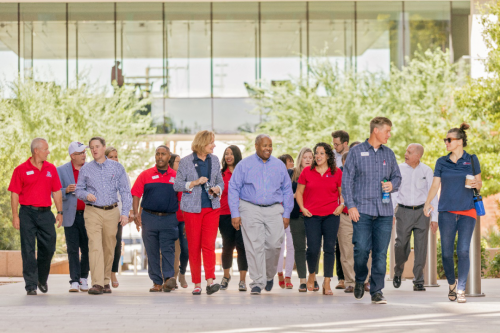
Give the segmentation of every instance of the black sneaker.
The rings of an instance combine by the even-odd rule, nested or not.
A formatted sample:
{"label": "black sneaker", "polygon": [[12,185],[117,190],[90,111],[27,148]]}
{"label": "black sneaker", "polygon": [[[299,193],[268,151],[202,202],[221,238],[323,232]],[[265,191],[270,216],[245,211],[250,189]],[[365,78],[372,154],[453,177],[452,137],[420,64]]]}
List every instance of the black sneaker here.
{"label": "black sneaker", "polygon": [[415,291],[426,291],[426,290],[423,284],[414,284],[413,289]]}
{"label": "black sneaker", "polygon": [[401,276],[394,275],[393,280],[393,285],[395,288],[399,288],[401,285]]}
{"label": "black sneaker", "polygon": [[226,290],[228,288],[228,284],[231,280],[231,277],[228,278],[224,277],[223,276],[220,286],[220,290]]}
{"label": "black sneaker", "polygon": [[251,295],[260,295],[261,293],[261,288],[257,286],[256,286],[252,288],[251,291]]}
{"label": "black sneaker", "polygon": [[216,283],[213,283],[209,286],[207,286],[206,291],[207,294],[210,295],[214,294],[215,293],[220,290],[220,285]]}
{"label": "black sneaker", "polygon": [[265,290],[269,292],[272,290],[273,286],[274,280],[269,280],[266,285]]}
{"label": "black sneaker", "polygon": [[38,283],[38,287],[42,293],[47,293],[48,289],[48,287],[47,283],[46,283],[42,285],[39,281]]}
{"label": "black sneaker", "polygon": [[387,302],[382,293],[383,292],[378,292],[371,296],[372,303],[377,304],[387,304]]}
{"label": "black sneaker", "polygon": [[361,299],[364,295],[364,283],[360,283],[356,282],[355,285],[354,291],[354,295],[356,299]]}
{"label": "black sneaker", "polygon": [[34,290],[29,290],[27,291],[27,295],[37,295],[37,291],[33,289]]}

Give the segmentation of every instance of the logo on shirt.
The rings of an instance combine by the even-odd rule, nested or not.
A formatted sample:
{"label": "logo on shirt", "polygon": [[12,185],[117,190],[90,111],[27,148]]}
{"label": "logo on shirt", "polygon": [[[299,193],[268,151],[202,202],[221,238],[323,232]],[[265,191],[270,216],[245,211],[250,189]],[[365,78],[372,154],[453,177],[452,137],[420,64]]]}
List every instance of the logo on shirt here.
{"label": "logo on shirt", "polygon": [[386,166],[386,161],[384,159],[383,163],[383,166]]}
{"label": "logo on shirt", "polygon": [[175,181],[174,177],[171,177],[170,179],[170,183],[174,183]]}
{"label": "logo on shirt", "polygon": [[152,179],[157,179],[160,177],[158,175],[154,175],[153,177],[152,175]]}
{"label": "logo on shirt", "polygon": [[464,162],[463,165],[471,165],[471,162]]}
{"label": "logo on shirt", "polygon": [[34,171],[32,170],[25,173],[28,175],[30,175],[34,174]]}
{"label": "logo on shirt", "polygon": [[47,173],[46,177],[52,177],[51,173],[49,172],[51,171],[47,171]]}

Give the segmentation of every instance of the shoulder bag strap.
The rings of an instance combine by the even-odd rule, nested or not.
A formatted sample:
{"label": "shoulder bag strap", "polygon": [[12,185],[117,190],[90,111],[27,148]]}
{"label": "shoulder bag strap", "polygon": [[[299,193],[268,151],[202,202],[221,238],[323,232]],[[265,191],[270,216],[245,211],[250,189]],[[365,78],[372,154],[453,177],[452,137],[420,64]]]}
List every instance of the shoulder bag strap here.
{"label": "shoulder bag strap", "polygon": [[[475,153],[474,155],[471,155],[471,163],[473,176],[475,177],[475,168],[474,157],[476,157]],[[474,195],[474,196],[478,196],[479,195],[479,191],[477,189],[473,189]]]}

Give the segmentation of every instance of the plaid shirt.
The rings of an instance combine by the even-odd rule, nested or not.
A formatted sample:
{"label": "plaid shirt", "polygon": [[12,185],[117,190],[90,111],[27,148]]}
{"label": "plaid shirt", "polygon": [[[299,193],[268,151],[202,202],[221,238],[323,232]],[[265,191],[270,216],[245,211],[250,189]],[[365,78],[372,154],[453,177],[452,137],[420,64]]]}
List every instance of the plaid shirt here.
{"label": "plaid shirt", "polygon": [[361,214],[366,214],[372,216],[393,216],[394,214],[392,202],[387,204],[382,203],[382,189],[381,182],[385,179],[393,183],[393,192],[397,192],[402,179],[399,167],[393,151],[382,144],[377,151],[367,141],[354,147],[350,150],[345,164],[343,168],[342,189],[342,193],[345,203],[348,208],[352,208],[356,207]]}
{"label": "plaid shirt", "polygon": [[[124,167],[119,163],[108,158],[102,163],[97,163],[95,160],[89,163],[86,163],[81,167],[75,192],[76,197],[86,203],[90,203],[97,206],[106,206],[114,204],[118,202],[118,197],[117,193],[121,194],[122,204],[121,215],[128,216],[130,210],[132,206],[132,199],[130,187]],[[88,194],[93,194],[96,198],[96,202],[90,202],[86,199]]]}

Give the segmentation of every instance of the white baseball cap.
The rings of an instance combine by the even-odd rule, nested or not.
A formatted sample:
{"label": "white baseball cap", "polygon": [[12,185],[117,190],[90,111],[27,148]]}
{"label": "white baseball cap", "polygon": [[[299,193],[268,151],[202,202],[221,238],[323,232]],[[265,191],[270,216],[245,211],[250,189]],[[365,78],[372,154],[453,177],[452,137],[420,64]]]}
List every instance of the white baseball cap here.
{"label": "white baseball cap", "polygon": [[69,146],[68,152],[69,150],[69,155],[70,155],[76,152],[82,152],[89,147],[79,142],[72,142]]}

